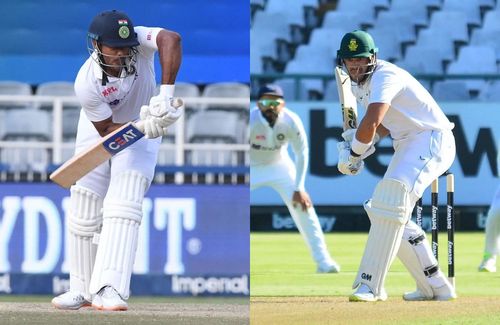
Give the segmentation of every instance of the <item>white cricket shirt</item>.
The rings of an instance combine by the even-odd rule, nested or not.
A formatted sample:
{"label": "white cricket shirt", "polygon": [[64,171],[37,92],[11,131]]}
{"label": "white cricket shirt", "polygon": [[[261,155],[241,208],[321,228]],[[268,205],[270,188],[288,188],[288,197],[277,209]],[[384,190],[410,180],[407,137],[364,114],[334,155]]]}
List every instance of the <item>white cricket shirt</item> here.
{"label": "white cricket shirt", "polygon": [[249,119],[250,135],[250,166],[261,166],[278,162],[284,159],[290,159],[287,149],[290,142],[295,156],[296,173],[295,184],[297,190],[304,190],[305,176],[308,164],[308,155],[309,149],[306,134],[302,122],[297,114],[284,107],[278,116],[274,127],[271,127],[258,108],[257,106],[251,110]]}
{"label": "white cricket shirt", "polygon": [[[102,84],[102,70],[92,57],[89,57],[80,69],[75,81],[75,92],[88,119],[93,122],[103,121],[113,115],[113,122],[118,123],[125,123],[139,118],[140,109],[142,105],[148,105],[150,98],[154,95],[156,84],[154,69],[154,53],[158,50],[156,42],[157,35],[162,29],[138,26],[134,28],[140,44],[137,48],[137,62],[135,63],[136,73],[125,78],[108,77],[108,82],[104,87]],[[92,55],[96,55],[95,51]]]}
{"label": "white cricket shirt", "polygon": [[391,63],[381,60],[377,60],[377,66],[369,81],[360,86],[353,83],[352,88],[353,93],[358,101],[367,109],[370,103],[385,103],[391,105],[382,121],[382,125],[388,129],[393,139],[401,139],[424,130],[453,130],[454,124],[450,122],[436,102],[429,93],[411,74]]}

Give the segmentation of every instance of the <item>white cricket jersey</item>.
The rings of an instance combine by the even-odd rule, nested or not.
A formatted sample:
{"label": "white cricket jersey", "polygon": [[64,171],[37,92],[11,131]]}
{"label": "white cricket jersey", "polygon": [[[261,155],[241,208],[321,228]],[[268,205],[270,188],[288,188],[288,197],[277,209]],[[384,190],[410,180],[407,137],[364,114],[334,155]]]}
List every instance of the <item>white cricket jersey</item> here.
{"label": "white cricket jersey", "polygon": [[[100,67],[92,57],[89,57],[80,69],[75,82],[75,92],[88,119],[93,122],[101,121],[113,116],[113,122],[118,123],[125,123],[139,118],[140,109],[142,105],[147,105],[150,99],[154,94],[156,83],[154,71],[154,53],[158,50],[156,42],[156,37],[162,28],[154,28],[138,26],[134,28],[140,44],[137,48],[137,62],[135,63],[136,73],[125,78],[108,77],[108,82],[103,87],[102,82],[102,71]],[[95,51],[92,55],[96,55]]]}
{"label": "white cricket jersey", "polygon": [[429,93],[411,74],[391,63],[381,60],[377,60],[377,66],[369,81],[359,86],[353,83],[352,90],[357,100],[367,109],[370,103],[385,103],[391,105],[382,121],[382,125],[389,130],[392,138],[397,140],[425,130],[453,130],[454,124],[450,122],[436,102]]}
{"label": "white cricket jersey", "polygon": [[256,107],[251,110],[249,119],[250,129],[250,166],[261,166],[278,162],[285,159],[290,159],[287,149],[290,142],[295,156],[296,174],[295,180],[297,189],[304,190],[305,176],[308,164],[308,155],[309,149],[306,134],[302,122],[297,114],[284,107],[278,116],[274,127],[271,127],[258,108]]}

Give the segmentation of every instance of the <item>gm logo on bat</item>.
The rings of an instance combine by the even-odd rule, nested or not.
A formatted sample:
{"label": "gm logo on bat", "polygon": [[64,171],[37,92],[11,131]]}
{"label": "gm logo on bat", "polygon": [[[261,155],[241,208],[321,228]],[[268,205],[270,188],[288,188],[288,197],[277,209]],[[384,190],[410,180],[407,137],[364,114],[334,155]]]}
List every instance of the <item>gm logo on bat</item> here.
{"label": "gm logo on bat", "polygon": [[113,155],[121,151],[134,143],[144,136],[144,134],[131,124],[119,132],[109,139],[103,142],[103,146],[109,153]]}

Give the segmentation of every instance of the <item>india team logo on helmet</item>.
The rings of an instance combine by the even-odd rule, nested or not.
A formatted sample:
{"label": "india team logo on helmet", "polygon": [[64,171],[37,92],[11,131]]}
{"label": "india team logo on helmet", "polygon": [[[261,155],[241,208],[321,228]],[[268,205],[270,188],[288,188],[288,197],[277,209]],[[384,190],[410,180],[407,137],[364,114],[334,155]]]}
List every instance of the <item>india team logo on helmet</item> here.
{"label": "india team logo on helmet", "polygon": [[119,35],[122,39],[127,39],[130,35],[130,31],[128,25],[128,21],[124,19],[120,19],[119,21],[118,19],[118,25],[119,23],[120,27],[118,31]]}

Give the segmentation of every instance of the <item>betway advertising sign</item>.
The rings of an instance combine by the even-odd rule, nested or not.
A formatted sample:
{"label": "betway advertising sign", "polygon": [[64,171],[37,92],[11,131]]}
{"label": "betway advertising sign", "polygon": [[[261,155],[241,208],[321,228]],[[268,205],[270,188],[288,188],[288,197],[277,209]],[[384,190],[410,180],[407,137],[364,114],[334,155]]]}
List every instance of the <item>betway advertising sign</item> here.
{"label": "betway advertising sign", "polygon": [[[211,294],[248,294],[249,254],[249,190],[247,186],[166,186],[152,185],[143,203],[143,216],[140,229],[136,258],[133,270],[132,291],[144,294],[177,294],[188,295]],[[65,219],[70,205],[69,192],[53,184],[0,184],[0,293],[56,293],[68,288],[69,262],[65,229]],[[40,288],[50,287],[49,292]]]}
{"label": "betway advertising sign", "polygon": [[[393,154],[391,139],[383,139],[377,146],[376,152],[365,160],[365,169],[358,176],[344,176],[337,169],[338,155],[337,142],[342,141],[342,118],[339,104],[318,102],[287,102],[287,106],[299,115],[303,122],[308,136],[310,151],[309,168],[306,180],[306,189],[316,205],[359,205],[371,196],[376,184],[383,176]],[[455,201],[457,205],[489,205],[498,184],[497,173],[497,152],[500,139],[500,103],[441,103],[442,109],[455,125],[453,132],[456,140],[457,154],[454,164],[450,170],[455,176]],[[270,189],[259,189],[251,192],[251,205],[283,205],[281,198]],[[429,204],[431,195],[426,192],[424,196],[424,203]],[[443,193],[440,197],[440,203],[445,203],[446,197]],[[360,120],[364,113],[364,108],[359,108]],[[445,189],[445,182],[443,178],[440,189]]]}

